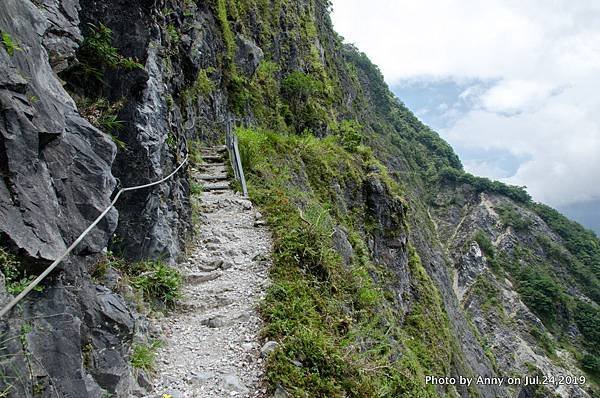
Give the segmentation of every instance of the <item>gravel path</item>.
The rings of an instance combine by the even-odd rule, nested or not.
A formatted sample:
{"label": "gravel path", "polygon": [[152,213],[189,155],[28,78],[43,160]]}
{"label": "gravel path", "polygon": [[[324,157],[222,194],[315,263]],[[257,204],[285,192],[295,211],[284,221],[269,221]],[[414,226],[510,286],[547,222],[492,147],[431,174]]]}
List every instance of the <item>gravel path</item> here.
{"label": "gravel path", "polygon": [[258,335],[262,325],[256,309],[259,302],[264,296],[268,280],[269,257],[272,243],[270,235],[259,213],[254,210],[250,202],[229,189],[222,160],[216,156],[195,173],[195,177],[204,185],[205,191],[202,195],[202,218],[199,235],[196,239],[196,248],[186,262],[179,265],[185,276],[183,305],[173,313],[158,321],[165,335],[165,344],[157,353],[157,374],[154,380],[154,390],[158,397],[168,394],[174,398],[193,397],[266,397],[266,389],[263,384],[264,366],[260,351],[262,346]]}

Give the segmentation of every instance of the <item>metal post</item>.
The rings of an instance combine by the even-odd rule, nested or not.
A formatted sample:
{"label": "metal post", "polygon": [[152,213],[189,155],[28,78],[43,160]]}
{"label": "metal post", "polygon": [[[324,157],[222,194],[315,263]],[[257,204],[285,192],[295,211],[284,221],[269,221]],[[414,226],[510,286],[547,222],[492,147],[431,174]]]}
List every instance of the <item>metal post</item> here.
{"label": "metal post", "polygon": [[237,135],[236,137],[234,134],[234,138],[233,140],[235,156],[237,165],[239,169],[238,171],[239,173],[239,180],[241,184],[242,188],[242,192],[245,197],[249,196],[248,195],[247,187],[240,156],[239,152]]}

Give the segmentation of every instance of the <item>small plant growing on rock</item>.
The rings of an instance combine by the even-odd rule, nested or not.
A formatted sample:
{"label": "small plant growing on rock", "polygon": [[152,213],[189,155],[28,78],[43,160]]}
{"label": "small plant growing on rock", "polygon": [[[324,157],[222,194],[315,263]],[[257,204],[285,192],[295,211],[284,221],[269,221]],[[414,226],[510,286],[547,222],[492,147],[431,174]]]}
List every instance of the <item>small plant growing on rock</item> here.
{"label": "small plant growing on rock", "polygon": [[110,103],[107,99],[101,97],[95,100],[85,99],[77,101],[77,104],[80,114],[90,122],[94,126],[110,135],[114,143],[122,150],[126,149],[126,144],[116,136],[118,133],[124,130],[124,125],[123,121],[118,119],[117,113],[121,110],[125,102],[123,99],[114,103]]}
{"label": "small plant growing on rock", "polygon": [[191,195],[200,195],[202,194],[204,189],[202,185],[198,183],[191,183],[190,186],[190,191]]}
{"label": "small plant growing on rock", "polygon": [[16,51],[22,51],[22,50],[13,40],[10,35],[6,32],[1,32],[1,34],[2,42],[9,56],[13,56]]}
{"label": "small plant growing on rock", "polygon": [[133,286],[141,291],[146,301],[163,304],[168,307],[173,307],[180,296],[180,291],[182,279],[178,271],[162,262],[157,260],[149,260],[147,261],[139,262],[132,265],[131,282]]}
{"label": "small plant growing on rock", "polygon": [[170,40],[170,42],[176,45],[181,41],[181,36],[177,29],[173,24],[169,24],[166,28],[166,31]]}
{"label": "small plant growing on rock", "polygon": [[109,255],[97,264],[92,272],[92,276],[97,279],[101,279],[107,272],[109,268],[116,269],[125,276],[124,280],[141,294],[145,302],[156,305],[169,307],[173,307],[180,296],[180,291],[182,280],[181,276],[178,271],[159,260],[148,260],[131,263],[124,259],[115,256],[109,253]]}
{"label": "small plant growing on rock", "polygon": [[[6,289],[9,294],[16,295],[20,293],[28,286],[30,282],[36,278],[35,276],[28,276],[21,268],[20,263],[17,258],[17,257],[0,248],[0,271],[4,276]],[[34,290],[39,292],[43,290],[42,286],[37,286]]]}
{"label": "small plant growing on rock", "polygon": [[132,58],[123,56],[112,44],[112,30],[100,22],[97,26],[89,23],[90,33],[85,38],[80,50],[79,55],[81,61],[90,65],[104,65],[112,69],[121,68],[128,70],[139,69],[143,69],[144,66]]}
{"label": "small plant growing on rock", "polygon": [[155,340],[147,344],[139,343],[133,345],[132,349],[131,360],[131,365],[135,368],[141,369],[145,371],[150,373],[154,371],[155,365],[156,351],[162,346],[162,342],[159,340]]}
{"label": "small plant growing on rock", "polygon": [[188,147],[189,158],[192,165],[197,166],[204,162],[203,161],[201,154],[201,143],[198,141],[189,141],[189,149]]}
{"label": "small plant growing on rock", "polygon": [[90,24],[82,44],[77,53],[77,59],[80,61],[62,73],[63,77],[70,83],[71,89],[81,90],[89,93],[92,91],[99,93],[101,87],[104,83],[104,70],[109,69],[119,69],[126,70],[145,69],[143,65],[133,58],[122,55],[119,50],[112,45],[112,30],[101,23],[97,25]]}

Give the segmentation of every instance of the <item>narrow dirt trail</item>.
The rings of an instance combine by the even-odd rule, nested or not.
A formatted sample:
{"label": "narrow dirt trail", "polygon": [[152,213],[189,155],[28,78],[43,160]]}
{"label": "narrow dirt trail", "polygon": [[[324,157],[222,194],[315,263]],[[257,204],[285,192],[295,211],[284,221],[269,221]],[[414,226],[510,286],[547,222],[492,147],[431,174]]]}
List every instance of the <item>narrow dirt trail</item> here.
{"label": "narrow dirt trail", "polygon": [[203,158],[206,163],[193,176],[205,187],[202,196],[202,218],[195,249],[186,262],[178,265],[185,276],[182,307],[159,321],[165,336],[165,344],[158,352],[154,390],[158,397],[168,394],[174,398],[195,397],[263,397],[267,395],[263,384],[264,366],[260,353],[261,343],[258,335],[262,325],[256,309],[268,285],[268,269],[272,242],[269,232],[250,202],[232,191],[227,181],[226,170],[222,156],[223,148],[212,148],[205,151]]}

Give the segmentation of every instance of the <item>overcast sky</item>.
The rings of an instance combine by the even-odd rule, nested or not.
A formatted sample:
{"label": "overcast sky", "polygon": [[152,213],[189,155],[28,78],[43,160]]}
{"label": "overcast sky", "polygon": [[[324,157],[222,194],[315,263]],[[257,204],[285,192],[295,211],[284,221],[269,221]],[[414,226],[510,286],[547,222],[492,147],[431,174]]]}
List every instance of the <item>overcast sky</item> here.
{"label": "overcast sky", "polygon": [[598,202],[597,214],[600,210],[600,1],[522,0],[451,1],[447,0],[334,0],[332,17],[337,31],[364,52],[379,66],[392,89],[419,117],[438,131],[459,153],[468,171],[518,185],[526,185],[535,199],[560,207],[581,203]]}

